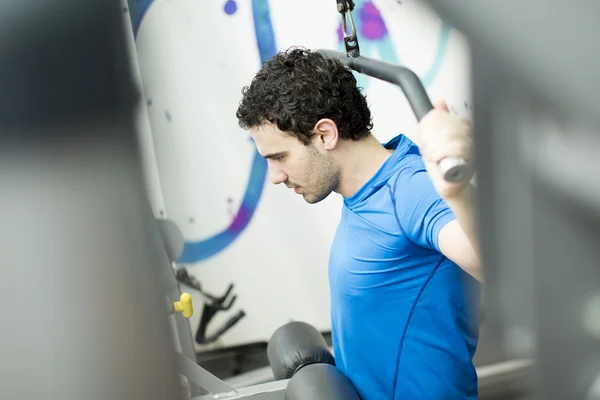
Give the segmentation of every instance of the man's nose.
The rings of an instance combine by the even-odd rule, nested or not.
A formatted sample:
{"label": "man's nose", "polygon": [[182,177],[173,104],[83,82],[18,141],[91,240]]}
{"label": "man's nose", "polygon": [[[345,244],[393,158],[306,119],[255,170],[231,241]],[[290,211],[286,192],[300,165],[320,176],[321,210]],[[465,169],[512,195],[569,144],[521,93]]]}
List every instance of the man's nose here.
{"label": "man's nose", "polygon": [[288,177],[281,169],[277,168],[270,167],[270,179],[272,183],[276,185],[281,183],[287,181]]}

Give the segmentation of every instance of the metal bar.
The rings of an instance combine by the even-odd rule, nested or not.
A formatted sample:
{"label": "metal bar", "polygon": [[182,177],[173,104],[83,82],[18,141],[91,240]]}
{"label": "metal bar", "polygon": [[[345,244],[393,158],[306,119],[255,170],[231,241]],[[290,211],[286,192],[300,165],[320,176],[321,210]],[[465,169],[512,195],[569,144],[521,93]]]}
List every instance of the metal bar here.
{"label": "metal bar", "polygon": [[[533,361],[528,359],[515,359],[506,361],[483,365],[477,368],[477,373],[479,381],[479,386],[482,393],[498,392],[503,384],[511,384],[511,387],[518,383],[524,381],[529,375],[533,365]],[[263,367],[231,378],[225,381],[229,385],[236,388],[251,386],[274,381],[273,373],[270,367]]]}
{"label": "metal bar", "polygon": [[253,400],[285,400],[285,390],[287,387],[289,380],[280,380],[239,389],[235,394],[227,395],[207,395],[193,398],[190,400],[213,400],[218,399],[233,400],[250,398]]}
{"label": "metal bar", "polygon": [[531,394],[532,388],[531,383],[534,361],[523,359],[525,360],[514,360],[498,363],[477,368],[478,380],[478,396],[482,399],[491,399],[522,398],[522,396]]}
{"label": "metal bar", "polygon": [[[173,337],[175,341],[175,346],[176,350],[189,359],[191,357],[195,357],[192,334],[189,325],[189,321],[178,313],[177,315],[171,315],[170,318]],[[188,379],[189,393],[190,397],[193,397],[203,395],[208,392],[202,388],[196,383]],[[169,302],[172,308],[172,301]]]}
{"label": "metal bar", "polygon": [[[176,225],[171,220],[156,220],[159,235],[162,243],[156,245],[160,251],[160,258],[156,258],[156,274],[159,280],[161,288],[166,297],[167,306],[171,314],[169,317],[175,344],[175,349],[189,359],[194,359],[196,354],[191,330],[189,320],[185,318],[179,313],[173,314],[173,302],[180,301],[181,291],[179,285],[176,279],[172,264],[173,260],[177,258],[184,245],[177,242],[183,243],[183,237],[179,238],[180,233]],[[188,380],[190,396],[198,396],[206,394],[206,391],[201,388],[195,383]]]}
{"label": "metal bar", "polygon": [[524,374],[530,371],[533,365],[533,360],[524,359],[522,360],[513,360],[487,365],[477,368],[477,373],[480,387],[495,384],[501,382],[506,382],[511,381],[520,377]]}
{"label": "metal bar", "polygon": [[470,38],[475,104],[476,153],[480,231],[486,275],[488,308],[485,316],[497,326],[508,354],[535,358],[531,381],[535,398],[554,400],[585,398],[595,393],[594,382],[600,371],[599,335],[596,299],[600,298],[600,258],[597,192],[598,151],[594,152],[600,119],[600,53],[595,51],[600,33],[600,3],[587,1],[557,2],[551,9],[545,8],[542,0],[522,1],[517,8],[506,2],[456,2],[429,0],[440,14]]}
{"label": "metal bar", "polygon": [[178,353],[177,360],[180,373],[207,391],[215,395],[225,395],[227,396],[237,394],[236,390],[203,368],[180,353]]}
{"label": "metal bar", "polygon": [[268,382],[272,382],[275,378],[272,370],[270,366],[260,368],[244,373],[240,374],[225,380],[227,384],[235,388],[239,388],[243,387],[256,385]]}

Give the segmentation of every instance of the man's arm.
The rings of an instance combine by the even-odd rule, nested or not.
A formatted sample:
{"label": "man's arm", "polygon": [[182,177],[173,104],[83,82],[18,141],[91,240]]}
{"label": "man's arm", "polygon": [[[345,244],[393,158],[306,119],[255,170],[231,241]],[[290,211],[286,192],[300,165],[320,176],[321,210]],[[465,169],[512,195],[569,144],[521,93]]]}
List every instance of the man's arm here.
{"label": "man's arm", "polygon": [[441,253],[479,281],[483,281],[483,275],[477,254],[470,240],[476,240],[475,230],[470,231],[472,239],[468,237],[468,230],[463,228],[463,224],[468,227],[475,227],[472,201],[470,195],[454,196],[451,203],[447,202],[436,189],[427,171],[422,165],[421,157],[415,154],[413,161],[409,155],[405,159],[410,166],[403,169],[398,176],[391,193],[393,197],[398,222],[404,234],[413,242],[424,247],[435,250]]}
{"label": "man's arm", "polygon": [[472,188],[467,186],[464,192],[455,198],[446,201],[456,218],[445,225],[441,228],[438,237],[438,243],[440,250],[443,254],[481,282],[485,280],[479,256],[479,249],[478,236],[476,232],[475,207]]}
{"label": "man's arm", "polygon": [[448,223],[441,228],[438,237],[438,246],[443,254],[477,279],[483,281],[483,269],[480,261],[479,244],[477,230],[475,205],[472,186],[468,182],[460,183],[450,183],[445,181],[438,168],[438,162],[443,158],[453,156],[462,158],[470,162],[472,158],[472,132],[471,125],[466,119],[450,114],[445,103],[440,103],[420,121],[418,131],[421,154],[430,177],[435,187],[454,214],[456,219]]}

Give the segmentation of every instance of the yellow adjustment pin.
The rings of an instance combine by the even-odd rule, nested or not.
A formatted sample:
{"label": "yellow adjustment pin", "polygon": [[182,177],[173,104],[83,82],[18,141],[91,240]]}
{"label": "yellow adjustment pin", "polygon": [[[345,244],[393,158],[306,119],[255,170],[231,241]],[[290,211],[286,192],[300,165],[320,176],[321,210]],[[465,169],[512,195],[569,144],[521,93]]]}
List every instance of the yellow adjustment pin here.
{"label": "yellow adjustment pin", "polygon": [[180,297],[180,302],[174,302],[173,305],[174,312],[181,312],[184,317],[188,319],[192,317],[193,313],[192,296],[188,293],[183,293]]}

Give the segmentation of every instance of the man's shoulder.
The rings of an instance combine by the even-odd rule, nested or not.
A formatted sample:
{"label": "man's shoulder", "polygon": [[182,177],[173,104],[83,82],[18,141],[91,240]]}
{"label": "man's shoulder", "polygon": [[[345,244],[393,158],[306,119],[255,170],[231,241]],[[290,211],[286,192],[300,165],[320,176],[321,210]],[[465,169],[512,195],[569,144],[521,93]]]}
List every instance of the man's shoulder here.
{"label": "man's shoulder", "polygon": [[389,182],[389,186],[391,189],[392,197],[398,194],[408,191],[412,192],[419,191],[422,186],[422,179],[412,179],[416,174],[423,173],[427,173],[426,167],[420,154],[416,152],[407,152],[398,159],[395,171],[390,177]]}
{"label": "man's shoulder", "polygon": [[389,150],[393,150],[397,153],[399,152],[403,154],[420,154],[418,144],[406,135],[401,133],[394,137],[388,141],[382,144],[385,148]]}
{"label": "man's shoulder", "polygon": [[365,197],[359,204],[349,205],[344,202],[339,228],[347,234],[352,235],[350,232],[360,232],[361,234],[376,235],[387,235],[391,234],[396,235],[400,233],[398,227],[395,212],[395,203],[392,195],[390,183],[373,190],[369,196]]}
{"label": "man's shoulder", "polygon": [[422,170],[425,168],[418,145],[408,137],[403,134],[401,134],[391,139],[388,143],[383,144],[386,149],[394,150],[393,159],[395,166],[393,175],[391,181],[398,179],[402,174],[411,173]]}

